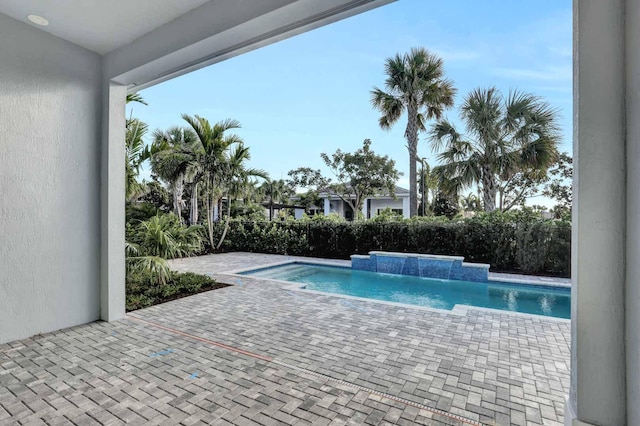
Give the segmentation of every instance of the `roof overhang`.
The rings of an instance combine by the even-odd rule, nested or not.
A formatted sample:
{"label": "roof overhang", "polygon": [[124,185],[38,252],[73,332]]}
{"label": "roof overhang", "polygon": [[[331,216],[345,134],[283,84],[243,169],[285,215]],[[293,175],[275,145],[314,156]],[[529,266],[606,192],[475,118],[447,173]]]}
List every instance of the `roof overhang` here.
{"label": "roof overhang", "polygon": [[103,56],[103,74],[109,80],[129,87],[129,91],[135,91],[289,37],[395,1],[391,0],[135,0],[57,0],[53,2],[46,0],[0,0],[0,12],[32,25],[26,17],[30,14],[40,15],[50,20],[50,25],[37,28],[95,52]]}
{"label": "roof overhang", "polygon": [[391,2],[396,0],[261,0],[260,2],[236,1],[225,3],[224,15],[219,14],[220,1],[211,1],[174,20],[105,56],[106,71],[109,78],[118,83],[128,86],[135,91],[258,48]]}

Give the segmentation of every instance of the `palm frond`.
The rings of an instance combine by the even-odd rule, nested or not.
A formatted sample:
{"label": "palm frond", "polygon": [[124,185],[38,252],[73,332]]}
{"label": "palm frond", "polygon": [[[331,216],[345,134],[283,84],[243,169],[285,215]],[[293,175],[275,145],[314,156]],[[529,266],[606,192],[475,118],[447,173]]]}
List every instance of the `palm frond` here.
{"label": "palm frond", "polygon": [[166,284],[167,280],[171,275],[171,271],[167,261],[163,258],[158,256],[137,256],[135,257],[129,257],[126,259],[127,267],[130,271],[149,271],[157,277],[159,284]]}
{"label": "palm frond", "polygon": [[136,102],[144,105],[148,105],[148,104],[139,93],[131,93],[126,95],[126,103]]}

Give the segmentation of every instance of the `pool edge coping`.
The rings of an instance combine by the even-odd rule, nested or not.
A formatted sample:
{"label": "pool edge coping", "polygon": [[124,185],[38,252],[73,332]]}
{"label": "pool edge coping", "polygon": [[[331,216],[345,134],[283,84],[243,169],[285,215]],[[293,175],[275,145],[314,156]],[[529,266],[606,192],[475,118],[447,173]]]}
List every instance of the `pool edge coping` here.
{"label": "pool edge coping", "polygon": [[[261,277],[252,277],[248,275],[242,275],[242,273],[266,269],[298,263],[303,263],[322,266],[347,267],[344,260],[332,259],[289,259],[265,265],[244,268],[221,274],[241,278],[250,278],[270,281],[282,285],[282,290],[348,299],[371,303],[375,303],[409,309],[414,309],[456,316],[468,316],[469,311],[477,311],[494,315],[509,315],[532,319],[547,320],[564,323],[571,322],[571,319],[519,312],[457,304],[450,310],[381,300],[321,291],[305,289],[307,284]],[[548,287],[571,288],[571,284],[557,283],[539,283],[520,279],[504,280],[499,281],[495,279],[489,278],[489,282],[499,283],[518,284],[540,287]]]}

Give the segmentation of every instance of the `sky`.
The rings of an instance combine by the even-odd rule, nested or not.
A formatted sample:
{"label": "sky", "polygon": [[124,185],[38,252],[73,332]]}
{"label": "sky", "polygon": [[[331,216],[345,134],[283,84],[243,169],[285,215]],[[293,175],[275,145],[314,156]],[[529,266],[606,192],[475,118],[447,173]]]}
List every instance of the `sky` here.
{"label": "sky", "polygon": [[[412,47],[423,47],[443,57],[446,78],[452,79],[457,90],[455,107],[445,112],[448,118],[458,124],[458,107],[467,93],[476,88],[496,87],[506,95],[512,88],[538,95],[559,111],[563,137],[559,150],[572,152],[572,0],[399,0],[396,2],[210,66],[141,91],[149,105],[130,104],[128,113],[145,121],[151,130],[183,125],[181,114],[201,115],[213,123],[228,118],[238,119],[243,127],[237,132],[251,149],[250,166],[266,170],[273,179],[286,179],[289,170],[304,166],[325,170],[320,153],[331,154],[337,150],[356,151],[367,138],[372,140],[372,148],[376,153],[390,156],[403,174],[398,184],[407,188],[409,163],[404,134],[406,115],[388,132],[378,126],[379,112],[370,106],[370,92],[374,86],[383,88],[385,59],[396,54],[408,52]],[[421,135],[418,149],[420,157],[426,157],[431,166],[438,164],[425,135]],[[553,205],[550,201],[538,198],[528,203]],[[140,175],[149,180],[149,171],[146,167]]]}

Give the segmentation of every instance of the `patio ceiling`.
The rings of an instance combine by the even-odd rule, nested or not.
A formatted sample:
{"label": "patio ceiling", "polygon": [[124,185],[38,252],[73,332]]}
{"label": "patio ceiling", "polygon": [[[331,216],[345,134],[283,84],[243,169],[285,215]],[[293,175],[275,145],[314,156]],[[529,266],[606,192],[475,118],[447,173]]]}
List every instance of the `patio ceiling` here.
{"label": "patio ceiling", "polygon": [[166,1],[148,0],[121,0],[99,1],[75,0],[58,0],[54,2],[41,0],[31,0],[11,1],[1,0],[0,5],[0,12],[31,25],[27,18],[28,14],[36,14],[49,20],[49,25],[39,28],[47,32],[100,54],[105,54],[121,46],[128,44],[143,35],[208,2],[208,0],[170,0]]}
{"label": "patio ceiling", "polygon": [[[131,90],[137,90],[309,30],[396,0],[164,0],[112,0],[108,2],[97,0],[0,0],[0,12],[104,56],[104,73],[107,78],[117,83],[129,86]],[[28,20],[29,13],[41,16],[49,21],[49,26],[37,26]]]}

